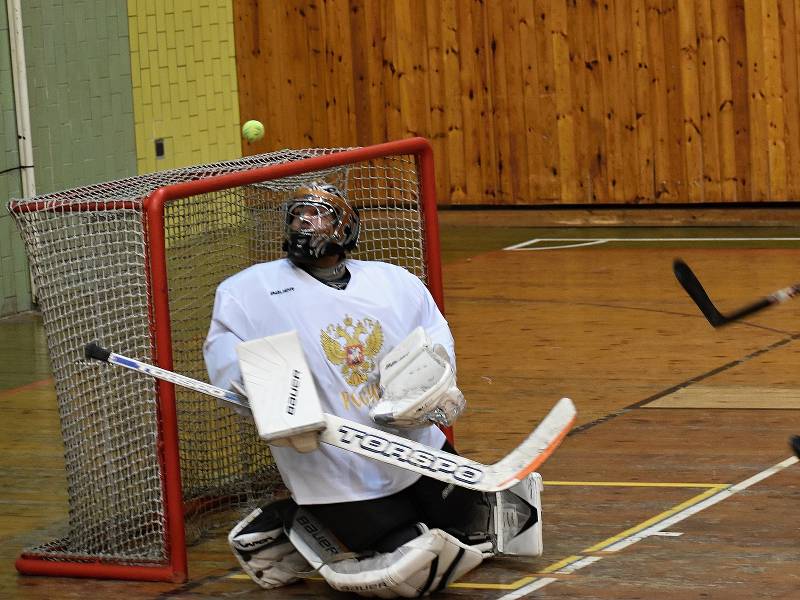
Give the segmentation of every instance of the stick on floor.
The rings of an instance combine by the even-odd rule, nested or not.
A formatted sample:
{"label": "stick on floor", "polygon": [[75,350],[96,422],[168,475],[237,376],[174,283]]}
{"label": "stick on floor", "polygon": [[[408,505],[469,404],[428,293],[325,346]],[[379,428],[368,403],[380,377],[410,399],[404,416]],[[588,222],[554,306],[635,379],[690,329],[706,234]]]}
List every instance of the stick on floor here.
{"label": "stick on floor", "polygon": [[[325,413],[326,428],[321,433],[320,441],[366,457],[425,475],[453,485],[486,492],[501,491],[514,485],[541,466],[560,444],[574,423],[576,415],[574,404],[567,398],[562,398],[536,428],[516,449],[494,464],[482,464],[370,426]],[[110,351],[93,342],[85,346],[85,357],[123,367],[197,391],[249,410],[248,399],[241,395]]]}
{"label": "stick on floor", "polygon": [[717,309],[694,273],[688,265],[680,259],[674,259],[673,270],[679,282],[713,327],[717,328],[742,319],[773,305],[784,302],[800,294],[800,284],[796,284],[777,291],[726,315],[722,313]]}

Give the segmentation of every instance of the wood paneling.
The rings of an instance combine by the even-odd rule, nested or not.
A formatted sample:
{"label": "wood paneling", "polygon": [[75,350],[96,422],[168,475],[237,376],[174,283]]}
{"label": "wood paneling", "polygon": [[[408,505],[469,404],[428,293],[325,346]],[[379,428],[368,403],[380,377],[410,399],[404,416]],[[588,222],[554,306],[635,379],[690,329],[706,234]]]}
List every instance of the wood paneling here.
{"label": "wood paneling", "polygon": [[262,0],[234,0],[241,119],[263,120],[268,133],[263,141],[242,148],[248,154],[288,147],[354,146],[419,135],[432,139],[437,161],[437,191],[440,204],[568,204],[780,201],[800,199],[800,62],[798,58],[800,16],[793,0],[624,0],[614,1],[538,0],[389,0],[288,0],[279,3]]}

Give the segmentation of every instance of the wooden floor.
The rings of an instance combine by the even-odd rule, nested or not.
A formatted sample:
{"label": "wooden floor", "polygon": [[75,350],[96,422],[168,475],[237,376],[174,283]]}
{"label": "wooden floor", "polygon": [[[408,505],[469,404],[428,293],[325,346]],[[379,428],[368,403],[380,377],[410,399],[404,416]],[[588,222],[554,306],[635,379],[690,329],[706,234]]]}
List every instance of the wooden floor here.
{"label": "wooden floor", "polygon": [[[532,229],[532,217],[498,220],[443,214],[446,312],[456,338],[460,385],[470,405],[456,427],[457,446],[462,453],[487,463],[496,460],[521,440],[561,395],[572,397],[579,409],[578,425],[543,469],[545,555],[537,559],[493,558],[438,597],[494,599],[537,598],[630,599],[800,599],[800,469],[786,442],[800,427],[800,299],[765,311],[741,324],[713,331],[679,287],[671,273],[672,258],[682,256],[696,271],[723,313],[800,279],[800,240],[694,240],[689,238],[800,238],[800,227],[716,229]],[[311,580],[268,593],[261,590],[240,574],[222,539],[207,540],[190,550],[190,581],[184,585],[23,577],[16,574],[12,563],[21,548],[43,541],[40,532],[63,519],[66,511],[57,418],[40,320],[33,314],[0,320],[0,482],[4,488],[0,510],[0,598],[341,598],[320,581]],[[577,246],[575,241],[541,241],[517,250],[502,249],[535,238],[639,238]]]}

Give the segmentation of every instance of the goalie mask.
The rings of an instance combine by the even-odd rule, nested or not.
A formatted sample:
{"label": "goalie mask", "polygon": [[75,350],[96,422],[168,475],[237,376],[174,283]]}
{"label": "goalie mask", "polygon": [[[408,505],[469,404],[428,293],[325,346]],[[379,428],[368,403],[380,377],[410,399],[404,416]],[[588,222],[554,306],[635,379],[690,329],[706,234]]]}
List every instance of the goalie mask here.
{"label": "goalie mask", "polygon": [[355,247],[359,233],[360,225],[358,212],[348,204],[342,192],[335,186],[322,182],[313,182],[297,189],[290,200],[285,204],[286,224],[285,239],[283,247],[290,259],[297,262],[310,262],[323,256],[342,255]]}

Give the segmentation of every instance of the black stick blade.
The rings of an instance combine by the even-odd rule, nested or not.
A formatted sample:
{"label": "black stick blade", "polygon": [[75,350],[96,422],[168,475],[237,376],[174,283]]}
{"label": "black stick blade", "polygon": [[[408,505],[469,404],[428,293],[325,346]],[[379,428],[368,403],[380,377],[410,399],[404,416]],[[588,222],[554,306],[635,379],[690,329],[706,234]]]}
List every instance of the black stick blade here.
{"label": "black stick blade", "polygon": [[715,328],[726,324],[729,321],[718,311],[693,272],[687,264],[680,259],[675,259],[673,263],[673,271],[678,281],[706,318],[711,325]]}
{"label": "black stick blade", "polygon": [[111,354],[109,350],[103,348],[95,342],[91,342],[85,345],[84,351],[86,358],[99,360],[105,362],[107,362]]}

